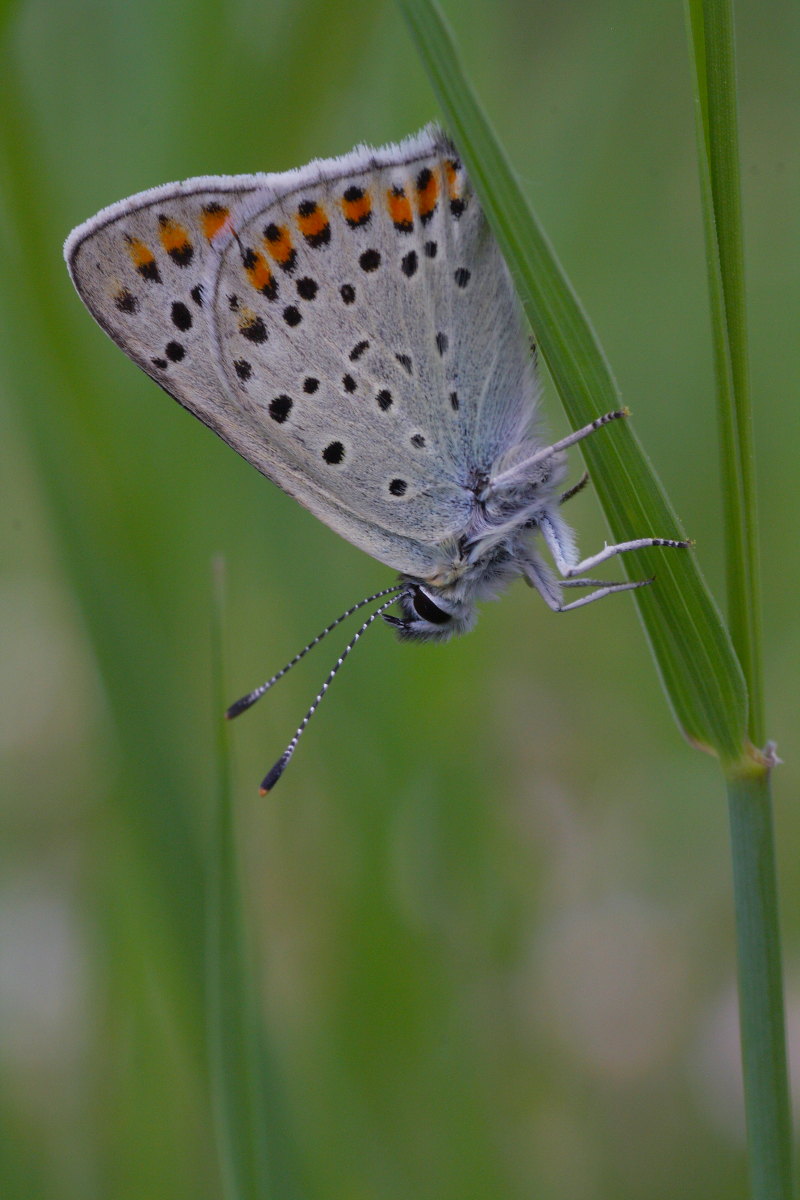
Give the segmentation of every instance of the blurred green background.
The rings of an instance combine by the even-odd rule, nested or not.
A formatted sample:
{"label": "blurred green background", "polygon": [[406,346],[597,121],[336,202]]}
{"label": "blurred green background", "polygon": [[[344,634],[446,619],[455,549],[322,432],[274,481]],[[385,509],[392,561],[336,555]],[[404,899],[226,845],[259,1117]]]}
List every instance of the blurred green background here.
{"label": "blurred green background", "polygon": [[[29,0],[2,5],[0,527],[2,838],[0,842],[0,1171],[6,1197],[201,1200],[221,1195],[204,1040],[204,882],[217,720],[210,689],[211,557],[227,559],[227,699],[265,678],[353,600],[392,581],[389,572],[327,531],[163,395],[97,329],[73,293],[60,253],[67,232],[102,206],[146,187],[190,175],[286,169],[354,145],[400,138],[437,114],[396,8],[375,2]],[[231,729],[241,854],[271,1069],[270,1153],[283,1180],[275,1196],[312,1200],[585,1200],[745,1196],[726,809],[715,765],[683,744],[673,724],[628,596],[558,619],[520,585],[485,611],[474,635],[443,647],[398,646],[387,629],[374,630],[342,673],[275,796],[260,801],[256,785],[290,736],[345,636],[335,637]],[[690,535],[713,591],[723,597],[713,387],[690,87],[681,3],[446,2],[469,71],[599,332],[641,437]],[[738,5],[744,198],[763,539],[768,727],[787,761],[775,778],[790,1027],[799,1028],[800,818],[795,738],[799,656],[798,459],[798,9],[771,1]],[[590,490],[569,511],[587,553],[602,544],[605,526]],[[566,431],[552,388],[544,400],[552,430]]]}

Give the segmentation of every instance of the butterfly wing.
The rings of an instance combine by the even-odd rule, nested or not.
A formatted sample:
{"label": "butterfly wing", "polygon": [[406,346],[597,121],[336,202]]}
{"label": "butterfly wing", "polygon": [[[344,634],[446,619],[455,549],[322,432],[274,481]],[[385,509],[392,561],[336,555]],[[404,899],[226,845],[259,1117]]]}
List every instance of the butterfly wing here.
{"label": "butterfly wing", "polygon": [[71,234],[65,251],[77,289],[99,323],[145,371],[254,465],[347,539],[398,570],[428,578],[442,570],[476,503],[471,488],[495,458],[522,438],[534,408],[534,382],[521,316],[508,273],[451,144],[433,127],[397,146],[366,149],[283,174],[192,180],[147,192],[106,210]]}
{"label": "butterfly wing", "polygon": [[209,346],[208,318],[201,284],[211,252],[210,243],[237,205],[259,186],[258,175],[226,178],[195,179],[152,189],[107,208],[72,232],[65,246],[65,256],[76,289],[95,319],[124,352],[173,397],[238,449],[243,414],[220,380]]}
{"label": "butterfly wing", "polygon": [[149,190],[107,208],[73,231],[65,244],[65,257],[76,289],[94,318],[123,351],[163,388],[245,458],[295,498],[328,521],[357,546],[385,546],[385,560],[400,571],[426,576],[439,570],[441,554],[411,538],[391,534],[382,540],[369,520],[364,521],[331,504],[319,506],[302,473],[302,463],[291,456],[283,460],[281,448],[271,442],[262,409],[247,405],[238,389],[232,393],[220,375],[212,350],[213,315],[210,311],[203,280],[217,264],[211,246],[248,198],[258,194],[262,206],[287,179],[303,174],[294,171],[286,176],[258,175],[194,179]]}

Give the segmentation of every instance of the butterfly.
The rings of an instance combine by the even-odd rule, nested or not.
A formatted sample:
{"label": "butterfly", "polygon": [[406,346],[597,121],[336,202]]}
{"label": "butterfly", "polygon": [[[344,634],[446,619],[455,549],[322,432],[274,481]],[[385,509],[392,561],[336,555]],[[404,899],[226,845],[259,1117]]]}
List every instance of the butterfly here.
{"label": "butterfly", "polygon": [[[582,560],[560,506],[587,482],[564,488],[567,448],[627,412],[610,412],[559,441],[548,443],[540,424],[535,350],[507,267],[453,142],[432,124],[396,145],[365,147],[285,173],[196,178],[151,189],[108,207],[70,233],[64,253],[77,292],[99,325],[152,379],[266,476],[346,539],[399,573],[399,581],[349,608],[271,679],[227,710],[232,717],[251,705],[345,617],[380,600],[344,650],[287,748],[263,781],[262,793],[273,788],[339,667],[367,628],[380,616],[404,639],[440,641],[473,628],[479,601],[495,596],[515,577],[522,576],[555,612],[567,611],[652,581],[603,582],[586,574],[616,554],[652,546],[685,548],[686,542],[650,536],[610,546]],[[586,589],[579,598],[565,603],[566,588]]]}

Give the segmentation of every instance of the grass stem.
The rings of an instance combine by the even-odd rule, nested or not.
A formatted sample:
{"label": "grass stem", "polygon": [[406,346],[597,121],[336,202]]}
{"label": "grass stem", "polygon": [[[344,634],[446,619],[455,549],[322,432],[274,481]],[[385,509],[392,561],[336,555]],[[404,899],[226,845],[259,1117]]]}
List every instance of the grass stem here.
{"label": "grass stem", "polygon": [[749,1152],[752,1200],[789,1200],[792,1196],[792,1121],[787,1068],[782,971],[772,809],[770,787],[771,765],[769,761],[728,777],[728,792],[738,956],[740,1028]]}

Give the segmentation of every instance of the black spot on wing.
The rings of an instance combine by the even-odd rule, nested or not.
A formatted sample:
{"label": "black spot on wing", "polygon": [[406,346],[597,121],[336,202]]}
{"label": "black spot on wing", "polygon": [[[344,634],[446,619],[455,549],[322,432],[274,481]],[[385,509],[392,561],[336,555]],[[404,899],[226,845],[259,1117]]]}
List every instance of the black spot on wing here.
{"label": "black spot on wing", "polygon": [[416,273],[418,265],[418,257],[416,251],[411,250],[401,259],[401,270],[406,277],[410,278]]}
{"label": "black spot on wing", "polygon": [[333,441],[326,446],[322,453],[323,460],[330,465],[337,465],[341,463],[344,457],[344,447],[342,443],[338,441]]}
{"label": "black spot on wing", "polygon": [[271,417],[276,423],[281,424],[287,420],[293,406],[293,400],[287,395],[282,394],[274,398],[269,405],[269,412]]}
{"label": "black spot on wing", "polygon": [[380,252],[375,249],[368,249],[361,254],[359,258],[359,264],[362,270],[368,273],[376,270],[380,266],[381,258]]}
{"label": "black spot on wing", "polygon": [[184,332],[191,328],[193,321],[192,315],[185,303],[176,300],[171,307],[171,319],[173,324],[180,330]]}

